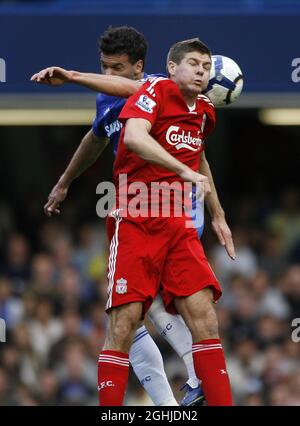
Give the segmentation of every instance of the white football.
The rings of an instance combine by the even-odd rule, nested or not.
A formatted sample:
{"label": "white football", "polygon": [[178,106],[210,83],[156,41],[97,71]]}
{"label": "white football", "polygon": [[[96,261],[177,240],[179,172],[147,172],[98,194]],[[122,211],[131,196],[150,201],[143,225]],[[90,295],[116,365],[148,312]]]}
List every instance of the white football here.
{"label": "white football", "polygon": [[215,106],[220,106],[232,103],[238,98],[241,93],[243,86],[243,76],[240,68],[235,61],[227,57],[220,55],[212,55],[212,65],[208,87],[202,93],[209,97],[212,102]]}

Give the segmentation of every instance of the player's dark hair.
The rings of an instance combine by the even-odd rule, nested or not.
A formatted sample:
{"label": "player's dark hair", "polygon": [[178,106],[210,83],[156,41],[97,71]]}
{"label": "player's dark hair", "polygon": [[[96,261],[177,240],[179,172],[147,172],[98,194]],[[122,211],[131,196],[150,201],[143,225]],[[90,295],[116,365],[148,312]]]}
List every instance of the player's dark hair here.
{"label": "player's dark hair", "polygon": [[187,53],[195,51],[211,56],[211,52],[209,48],[198,38],[194,38],[175,43],[170,49],[167,58],[167,65],[169,61],[176,62],[174,63],[178,64],[181,62],[185,55]]}
{"label": "player's dark hair", "polygon": [[100,51],[107,55],[118,55],[127,54],[129,58],[130,64],[135,64],[139,60],[143,60],[144,65],[148,46],[144,35],[139,32],[134,28],[125,26],[118,27],[114,27],[110,26],[102,35],[99,40],[99,45]]}

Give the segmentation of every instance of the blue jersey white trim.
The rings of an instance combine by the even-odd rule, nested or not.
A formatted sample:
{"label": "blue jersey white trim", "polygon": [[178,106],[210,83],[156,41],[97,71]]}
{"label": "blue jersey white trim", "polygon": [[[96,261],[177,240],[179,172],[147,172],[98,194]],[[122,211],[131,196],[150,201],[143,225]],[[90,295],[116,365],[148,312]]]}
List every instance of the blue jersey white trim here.
{"label": "blue jersey white trim", "polygon": [[[114,154],[116,155],[121,130],[124,125],[117,119],[127,99],[119,97],[111,96],[99,93],[96,98],[96,116],[93,123],[93,133],[98,137],[107,137],[113,146]],[[162,74],[149,74],[144,73],[143,81],[147,81],[148,78],[157,77],[161,77]]]}

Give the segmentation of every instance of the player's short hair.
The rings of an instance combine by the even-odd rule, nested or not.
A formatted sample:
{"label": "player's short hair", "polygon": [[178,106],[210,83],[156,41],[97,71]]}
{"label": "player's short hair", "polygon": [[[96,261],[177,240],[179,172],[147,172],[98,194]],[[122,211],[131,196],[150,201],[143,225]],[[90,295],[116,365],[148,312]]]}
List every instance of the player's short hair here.
{"label": "player's short hair", "polygon": [[101,52],[107,55],[118,55],[127,54],[129,58],[130,64],[135,64],[139,60],[143,60],[144,65],[148,46],[144,35],[139,32],[134,28],[125,26],[116,27],[110,26],[102,35],[99,40],[99,47]]}
{"label": "player's short hair", "polygon": [[187,53],[195,51],[211,56],[211,52],[209,48],[198,38],[194,38],[186,40],[177,42],[170,49],[167,58],[167,64],[171,61],[176,63],[177,65],[181,62],[185,55]]}

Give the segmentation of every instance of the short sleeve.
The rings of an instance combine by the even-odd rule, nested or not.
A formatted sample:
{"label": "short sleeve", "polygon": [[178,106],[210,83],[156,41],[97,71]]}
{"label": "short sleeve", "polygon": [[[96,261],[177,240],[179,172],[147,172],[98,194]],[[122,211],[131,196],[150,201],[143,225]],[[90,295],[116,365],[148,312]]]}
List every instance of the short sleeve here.
{"label": "short sleeve", "polygon": [[107,109],[107,105],[105,103],[102,95],[98,93],[96,100],[96,115],[93,122],[92,128],[95,135],[96,136],[100,138],[103,137],[107,136],[105,130],[104,126],[104,122],[105,110]]}
{"label": "short sleeve", "polygon": [[206,139],[213,131],[215,127],[216,123],[216,116],[214,107],[212,107],[208,109],[206,113],[207,117],[206,124],[204,128],[204,139]]}
{"label": "short sleeve", "polygon": [[197,96],[200,103],[200,109],[202,114],[204,111],[204,118],[203,116],[204,123],[202,123],[203,129],[203,136],[205,140],[210,134],[211,134],[215,127],[216,123],[216,119],[215,108],[213,104],[208,97],[202,94]]}
{"label": "short sleeve", "polygon": [[147,81],[135,94],[128,99],[121,112],[119,118],[120,121],[124,122],[130,118],[142,118],[147,120],[153,125],[157,117],[159,109],[161,96],[160,91],[159,85],[153,84],[153,81]]}

